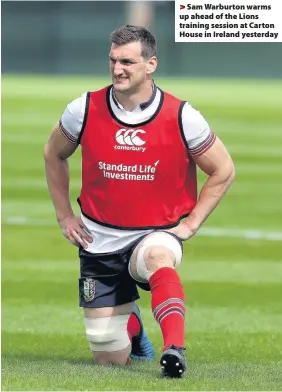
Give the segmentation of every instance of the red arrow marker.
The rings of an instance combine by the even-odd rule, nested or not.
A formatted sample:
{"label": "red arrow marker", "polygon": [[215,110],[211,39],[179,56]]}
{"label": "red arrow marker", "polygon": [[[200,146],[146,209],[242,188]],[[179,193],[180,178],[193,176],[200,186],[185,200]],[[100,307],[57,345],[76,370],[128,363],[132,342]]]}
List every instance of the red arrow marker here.
{"label": "red arrow marker", "polygon": [[180,10],[185,9],[185,5],[180,5]]}

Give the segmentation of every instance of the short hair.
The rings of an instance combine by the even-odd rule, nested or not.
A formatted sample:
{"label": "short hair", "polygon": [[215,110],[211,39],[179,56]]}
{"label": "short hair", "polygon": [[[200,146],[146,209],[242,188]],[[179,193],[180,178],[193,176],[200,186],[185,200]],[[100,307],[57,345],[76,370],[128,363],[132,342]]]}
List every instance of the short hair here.
{"label": "short hair", "polygon": [[118,45],[122,45],[127,44],[133,42],[141,42],[141,54],[146,60],[153,56],[156,56],[157,50],[157,46],[156,39],[150,31],[143,27],[130,25],[126,25],[121,27],[114,31],[110,35],[110,39],[111,43]]}

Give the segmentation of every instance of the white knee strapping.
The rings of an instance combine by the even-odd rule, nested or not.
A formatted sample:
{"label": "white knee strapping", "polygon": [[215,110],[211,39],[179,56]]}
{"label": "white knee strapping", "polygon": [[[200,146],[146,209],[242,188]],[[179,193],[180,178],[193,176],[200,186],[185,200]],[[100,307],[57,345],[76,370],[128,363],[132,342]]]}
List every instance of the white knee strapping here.
{"label": "white knee strapping", "polygon": [[128,336],[127,330],[127,326],[129,314],[124,315],[118,315],[109,317],[99,318],[85,318],[86,336],[90,346],[91,351],[95,352],[100,351],[104,351],[109,352],[118,351],[124,349],[130,345],[130,340]]}
{"label": "white knee strapping", "polygon": [[[144,240],[141,246],[138,251],[137,255],[136,266],[137,272],[140,278],[138,281],[143,282],[147,282],[153,273],[149,272],[144,259],[144,254],[148,247],[154,246],[158,246],[165,247],[171,251],[172,251],[175,256],[175,268],[177,268],[181,262],[182,256],[182,248],[179,242],[175,237],[168,233],[164,232],[156,232],[148,235]],[[129,273],[130,271],[130,265],[129,267]]]}

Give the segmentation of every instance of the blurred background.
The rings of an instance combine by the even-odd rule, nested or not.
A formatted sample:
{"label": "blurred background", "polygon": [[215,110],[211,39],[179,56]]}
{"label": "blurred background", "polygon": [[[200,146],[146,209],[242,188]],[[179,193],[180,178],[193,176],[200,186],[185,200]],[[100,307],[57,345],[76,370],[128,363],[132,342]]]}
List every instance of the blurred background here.
{"label": "blurred background", "polygon": [[[282,52],[280,43],[174,43],[174,3],[163,1],[151,2],[93,1],[2,1],[2,343],[2,390],[178,390],[277,390],[281,388],[282,310]],[[226,145],[235,162],[237,176],[234,183],[226,196],[195,237],[184,244],[184,259],[179,271],[184,284],[188,307],[186,346],[191,363],[188,377],[180,384],[158,379],[158,363],[133,365],[127,370],[89,369],[90,358],[84,330],[82,313],[78,308],[77,282],[79,271],[77,250],[66,241],[60,232],[46,185],[43,158],[43,148],[54,125],[59,119],[68,103],[86,91],[100,89],[111,82],[108,71],[109,33],[126,23],[141,25],[150,29],[157,36],[159,65],[154,78],[157,85],[180,98],[188,101],[205,116],[211,127]],[[140,304],[145,325],[159,355],[162,345],[162,336],[151,314],[149,294],[141,292]],[[76,202],[80,189],[80,149],[70,158],[71,178],[71,198],[75,211],[79,211]],[[205,178],[199,171],[199,190]]]}
{"label": "blurred background", "polygon": [[161,60],[158,71],[158,75],[173,76],[212,76],[261,77],[274,78],[281,77],[282,52],[281,44],[271,43],[232,43],[232,45],[223,43],[190,43],[182,44],[174,42],[174,2],[170,1],[145,2],[139,1],[49,1],[2,1],[2,72],[26,73],[63,74],[76,74],[105,75],[109,45],[108,37],[111,31],[123,24],[129,23],[146,26],[158,37],[158,43],[159,55]]}

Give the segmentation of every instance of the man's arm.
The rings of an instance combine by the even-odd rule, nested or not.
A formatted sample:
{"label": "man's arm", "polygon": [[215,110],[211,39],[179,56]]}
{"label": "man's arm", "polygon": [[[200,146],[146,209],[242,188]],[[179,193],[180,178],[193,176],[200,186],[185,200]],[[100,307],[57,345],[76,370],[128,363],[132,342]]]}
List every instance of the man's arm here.
{"label": "man's arm", "polygon": [[196,205],[184,222],[187,226],[193,235],[205,221],[218,204],[232,183],[235,177],[235,171],[234,164],[227,150],[221,140],[217,137],[213,145],[205,152],[201,155],[193,156],[193,159],[203,172],[209,176],[202,188]]}
{"label": "man's arm", "polygon": [[86,233],[86,229],[80,218],[74,216],[73,210],[71,206],[69,194],[69,183],[70,179],[69,172],[69,168],[67,159],[74,153],[78,145],[69,141],[63,134],[58,123],[54,128],[48,141],[44,148],[44,154],[46,178],[49,190],[55,209],[58,222],[66,238],[70,240],[75,245],[82,245],[83,247],[87,247],[85,240],[92,241],[92,238]]}
{"label": "man's arm", "polygon": [[177,226],[167,231],[174,232],[181,240],[186,240],[193,236],[219,203],[222,198],[232,183],[235,177],[235,170],[233,162],[225,147],[218,137],[213,144],[203,155],[193,156],[195,163],[209,176],[202,188],[197,202],[194,208],[186,219],[185,219]]}
{"label": "man's arm", "polygon": [[174,228],[169,229],[184,240],[193,236],[218,204],[233,181],[235,176],[235,171],[233,162],[229,154],[224,145],[221,141],[211,130],[208,123],[201,113],[195,109],[187,102],[183,107],[181,119],[182,119],[182,126],[189,155],[200,169],[209,176],[202,188],[196,205],[187,218]]}
{"label": "man's arm", "polygon": [[68,141],[61,131],[58,123],[54,128],[44,148],[45,170],[48,187],[55,209],[58,223],[68,216],[74,215],[71,205],[69,195],[69,170],[67,158],[69,158],[75,151],[77,147],[77,143],[72,143]]}

